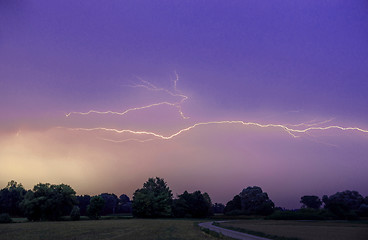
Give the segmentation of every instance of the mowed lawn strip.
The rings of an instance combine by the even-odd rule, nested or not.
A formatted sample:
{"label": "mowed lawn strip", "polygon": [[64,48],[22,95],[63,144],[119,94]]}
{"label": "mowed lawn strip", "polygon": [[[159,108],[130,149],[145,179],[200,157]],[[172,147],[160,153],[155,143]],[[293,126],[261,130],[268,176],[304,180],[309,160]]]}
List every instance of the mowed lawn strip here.
{"label": "mowed lawn strip", "polygon": [[271,235],[290,238],[296,238],[302,240],[368,240],[368,223],[327,221],[298,221],[266,220],[241,220],[239,221],[220,223],[219,227],[231,227],[260,232]]}
{"label": "mowed lawn strip", "polygon": [[213,240],[218,239],[205,233],[198,228],[193,220],[154,219],[131,219],[127,220],[111,220],[85,221],[43,222],[33,222],[9,224],[0,224],[0,239],[5,240],[92,240],[96,239],[102,240],[126,240],[130,239],[139,240],[195,240],[204,239]]}

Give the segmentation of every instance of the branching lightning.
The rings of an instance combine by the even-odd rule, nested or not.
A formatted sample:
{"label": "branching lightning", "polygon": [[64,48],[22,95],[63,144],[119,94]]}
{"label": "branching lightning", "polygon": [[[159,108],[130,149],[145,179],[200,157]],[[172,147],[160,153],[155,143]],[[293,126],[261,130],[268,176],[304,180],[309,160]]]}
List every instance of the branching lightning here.
{"label": "branching lightning", "polygon": [[[86,115],[88,115],[92,113],[101,114],[107,114],[124,115],[132,111],[147,109],[153,107],[163,105],[173,106],[177,107],[178,106],[174,103],[164,102],[159,102],[161,103],[156,103],[140,107],[131,108],[126,110],[122,112],[117,112],[109,110],[108,111],[104,111],[90,110],[87,112],[71,112],[65,115],[68,117],[73,114]],[[181,116],[183,116],[183,113],[180,111]]]}
{"label": "branching lightning", "polygon": [[167,101],[155,103],[139,107],[136,107],[130,108],[124,111],[120,112],[109,110],[106,111],[90,110],[86,112],[69,112],[64,116],[69,117],[74,114],[83,115],[88,115],[93,113],[98,114],[109,114],[118,115],[122,116],[129,113],[133,111],[142,110],[154,107],[165,105],[175,107],[179,113],[182,119],[187,119],[190,117],[186,117],[182,111],[181,105],[188,99],[188,96],[184,95],[179,91],[177,89],[177,83],[179,80],[178,74],[176,73],[175,72],[176,78],[174,81],[174,92],[168,90],[163,88],[159,88],[147,81],[140,78],[138,78],[142,83],[143,84],[132,85],[128,85],[129,87],[136,88],[144,88],[150,91],[160,91],[164,92],[173,97],[179,97],[181,101],[173,102],[167,102]]}
{"label": "branching lightning", "polygon": [[141,140],[132,138],[121,140],[115,140],[104,138],[100,138],[100,140],[106,141],[114,143],[120,143],[129,142],[131,141],[143,143],[155,140],[156,139],[149,139]]}
{"label": "branching lightning", "polygon": [[66,129],[81,131],[104,131],[111,132],[119,134],[127,133],[139,135],[145,135],[158,138],[156,139],[169,140],[174,138],[183,133],[191,130],[197,127],[207,125],[230,124],[239,124],[247,126],[253,126],[261,128],[279,128],[283,130],[294,138],[301,137],[295,134],[299,133],[302,134],[310,131],[317,130],[323,130],[336,129],[344,131],[356,131],[364,133],[368,133],[368,131],[360,128],[354,127],[328,126],[326,127],[311,127],[303,129],[295,129],[285,126],[287,125],[275,124],[262,124],[254,122],[234,121],[211,121],[209,122],[202,122],[194,124],[188,127],[182,129],[170,135],[164,135],[157,133],[149,131],[135,131],[127,129],[123,129],[119,130],[119,129],[99,127],[95,128],[68,128]]}
{"label": "branching lightning", "polygon": [[333,118],[323,121],[317,122],[315,122],[315,120],[310,121],[305,123],[295,124],[284,124],[287,126],[297,127],[304,126],[308,127],[321,125],[332,121],[335,119]]}
{"label": "branching lightning", "polygon": [[[295,138],[296,138],[313,131],[324,131],[333,129],[343,131],[354,131],[364,133],[368,133],[368,130],[356,127],[344,127],[336,125],[322,126],[321,125],[328,123],[334,120],[333,118],[324,121],[316,122],[315,120],[304,123],[296,124],[263,124],[255,122],[247,122],[239,120],[212,121],[204,122],[198,122],[168,135],[161,134],[153,131],[138,131],[127,129],[119,129],[102,127],[88,128],[74,128],[58,127],[75,131],[100,132],[105,132],[119,134],[131,134],[133,135],[147,137],[147,139],[138,139],[132,138],[120,140],[116,140],[103,138],[99,138],[99,139],[116,143],[120,143],[129,141],[146,142],[154,140],[170,140],[186,132],[188,132],[195,128],[207,125],[221,125],[219,124],[251,126],[261,128],[275,128],[280,129]],[[172,102],[167,101],[155,103],[139,107],[130,108],[122,112],[110,111],[112,110],[104,111],[90,110],[87,112],[71,112],[65,115],[69,117],[74,114],[84,115],[88,115],[93,113],[98,114],[111,114],[123,116],[124,115],[134,111],[147,109],[153,107],[165,105],[177,108],[178,111],[182,119],[187,119],[187,118],[182,111],[181,106],[189,97],[177,90],[177,84],[179,77],[175,71],[174,92],[164,88],[160,88],[145,80],[138,78],[142,83],[128,86],[135,88],[143,88],[149,91],[154,91],[163,92],[173,97],[180,98],[180,101]]]}

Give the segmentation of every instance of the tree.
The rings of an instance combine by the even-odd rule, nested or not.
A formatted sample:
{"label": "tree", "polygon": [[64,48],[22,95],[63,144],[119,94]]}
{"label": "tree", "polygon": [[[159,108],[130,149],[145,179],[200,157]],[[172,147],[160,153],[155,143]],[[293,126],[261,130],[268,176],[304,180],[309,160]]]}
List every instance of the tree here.
{"label": "tree", "polygon": [[213,211],[216,215],[216,213],[224,213],[225,206],[223,205],[225,204],[219,203],[215,203],[214,205],[213,203],[212,209],[213,207]]}
{"label": "tree", "polygon": [[116,209],[118,205],[118,199],[116,195],[115,194],[103,193],[100,196],[105,200],[105,204],[102,210],[101,214],[104,215],[115,214]]}
{"label": "tree", "polygon": [[194,191],[196,192],[192,193],[192,201],[190,205],[191,207],[191,213],[192,217],[199,218],[203,217],[207,217],[213,215],[212,206],[212,202],[209,196],[206,192],[202,194],[200,191]]}
{"label": "tree", "polygon": [[225,214],[232,215],[242,215],[240,214],[250,215],[254,214],[261,215],[267,215],[271,214],[274,210],[274,204],[269,198],[267,193],[262,191],[260,187],[255,186],[253,187],[248,187],[245,189],[243,189],[241,193],[235,196],[234,196],[233,200],[228,202],[224,210]]}
{"label": "tree", "polygon": [[239,195],[235,195],[237,196],[234,196],[233,200],[229,201],[226,205],[225,210],[224,208],[224,213],[228,215],[235,215],[240,214],[241,210],[241,197]]}
{"label": "tree", "polygon": [[0,192],[0,213],[7,213],[12,216],[23,216],[23,212],[21,208],[20,207],[20,202],[24,200],[24,196],[26,192],[21,183],[18,184],[16,181],[12,180],[12,181],[8,182],[7,186],[3,189]]}
{"label": "tree", "polygon": [[90,204],[87,209],[87,214],[90,219],[96,219],[96,220],[100,218],[101,217],[101,213],[103,208],[105,204],[105,201],[103,197],[99,196],[95,196],[91,198],[90,203]]}
{"label": "tree", "polygon": [[119,199],[119,203],[124,204],[130,202],[130,198],[125,194],[121,194],[123,195],[120,195]]}
{"label": "tree", "polygon": [[251,214],[268,215],[272,213],[274,209],[274,204],[269,198],[267,193],[262,191],[262,190],[259,186],[256,186],[252,187],[248,187],[245,189],[240,193],[241,201],[241,207],[242,211],[246,214]]}
{"label": "tree", "polygon": [[166,217],[171,216],[172,212],[172,192],[167,185],[164,179],[156,177],[157,178],[149,178],[147,182],[143,184],[143,188],[136,190],[133,196],[133,203],[132,205],[133,215],[139,217]]}
{"label": "tree", "polygon": [[368,205],[364,203],[363,204],[362,203],[357,211],[357,214],[362,217],[368,217]]}
{"label": "tree", "polygon": [[84,195],[82,196],[78,196],[76,197],[78,202],[78,205],[80,209],[80,212],[81,216],[86,216],[87,214],[87,208],[90,203],[91,197],[88,195]]}
{"label": "tree", "polygon": [[24,212],[24,215],[31,221],[37,221],[41,219],[42,215],[41,205],[45,202],[44,199],[45,197],[42,199],[36,199],[33,191],[29,190],[25,195],[24,199],[20,204],[20,205]]}
{"label": "tree", "polygon": [[30,220],[36,221],[41,220],[58,220],[62,216],[69,215],[72,208],[76,203],[75,192],[69,185],[62,184],[58,185],[52,185],[48,183],[44,184],[40,183],[34,186],[33,191],[28,191],[20,205],[24,210],[26,217]]}
{"label": "tree", "polygon": [[186,190],[183,194],[179,195],[179,197],[178,198],[173,200],[173,204],[172,208],[173,214],[174,216],[180,218],[187,217],[191,217],[189,214],[189,204],[187,200],[189,198],[189,194]]}
{"label": "tree", "polygon": [[173,203],[173,210],[174,216],[179,217],[196,217],[194,218],[206,217],[212,215],[212,205],[211,200],[208,194],[207,193],[203,193],[203,195],[200,191],[196,191],[192,193],[188,193],[186,190],[184,193],[178,196],[178,199],[175,199]]}
{"label": "tree", "polygon": [[307,196],[302,196],[300,202],[300,203],[304,204],[301,206],[304,208],[308,208],[319,209],[322,204],[322,202],[318,196],[311,196],[305,195]]}
{"label": "tree", "polygon": [[358,193],[360,192],[347,190],[342,192],[338,192],[333,195],[329,196],[325,195],[323,196],[322,200],[325,204],[325,208],[329,210],[333,213],[338,217],[344,219],[353,219],[357,218],[357,213],[362,204],[364,204],[364,200],[363,196]]}
{"label": "tree", "polygon": [[80,218],[80,209],[79,207],[75,205],[72,210],[70,214],[71,219],[74,221],[79,220]]}
{"label": "tree", "polygon": [[118,202],[117,213],[132,213],[132,203],[127,195],[123,194],[121,195],[120,196]]}

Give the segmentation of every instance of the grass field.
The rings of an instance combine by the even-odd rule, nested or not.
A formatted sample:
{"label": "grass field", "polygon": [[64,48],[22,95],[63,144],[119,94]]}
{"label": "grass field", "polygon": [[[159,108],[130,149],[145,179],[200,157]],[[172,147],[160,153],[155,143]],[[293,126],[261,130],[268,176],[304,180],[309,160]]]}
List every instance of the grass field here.
{"label": "grass field", "polygon": [[128,240],[130,239],[139,240],[195,240],[202,239],[213,240],[217,239],[203,232],[195,225],[195,221],[191,220],[178,220],[144,219],[129,219],[125,220],[110,220],[88,221],[78,221],[74,222],[70,221],[54,222],[34,222],[7,224],[0,224],[0,239],[3,240],[93,240],[97,239],[106,240]]}
{"label": "grass field", "polygon": [[[131,239],[138,240],[185,240],[183,239],[194,240],[202,239],[213,240],[218,239],[207,234],[200,230],[196,225],[196,220],[152,219],[112,219],[114,220],[84,221],[36,222],[28,222],[8,224],[0,224],[0,240],[91,240],[99,239],[104,240],[118,240],[123,239],[127,240]],[[262,232],[266,234],[281,236],[303,240],[368,240],[368,223],[356,222],[298,221],[264,220],[239,220],[234,222],[222,223],[219,226],[239,228],[253,231]]]}
{"label": "grass field", "polygon": [[222,227],[231,227],[260,232],[267,234],[291,238],[296,238],[302,240],[368,240],[368,222],[355,222],[319,221],[292,221],[270,220],[241,220],[232,222],[218,224]]}

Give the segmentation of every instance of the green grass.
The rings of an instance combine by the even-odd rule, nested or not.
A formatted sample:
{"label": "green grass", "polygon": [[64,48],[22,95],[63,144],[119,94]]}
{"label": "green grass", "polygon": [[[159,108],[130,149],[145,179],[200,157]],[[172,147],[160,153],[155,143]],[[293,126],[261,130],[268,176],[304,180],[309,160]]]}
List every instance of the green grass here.
{"label": "green grass", "polygon": [[[227,240],[233,240],[235,239],[226,236],[221,233],[216,232],[208,229],[207,228],[199,227],[201,231],[202,231],[218,239]],[[197,222],[196,224],[198,224]]]}
{"label": "green grass", "polygon": [[200,227],[198,226],[199,222],[195,222],[194,224],[202,231],[216,238],[216,239],[227,240],[236,240],[236,239],[226,236],[221,233],[220,233],[210,230],[207,228]]}
{"label": "green grass", "polygon": [[[126,219],[131,219],[134,217],[131,215],[126,215],[122,214],[124,215],[110,215],[102,216],[101,215],[100,220],[109,220]],[[64,216],[59,220],[64,221],[74,221],[69,217],[71,216]],[[80,216],[80,220],[92,220],[89,217],[85,216]],[[14,219],[13,220],[14,222]]]}
{"label": "green grass", "polygon": [[236,231],[241,232],[248,234],[257,236],[270,239],[277,240],[301,240],[298,238],[294,237],[290,237],[280,236],[269,234],[262,232],[246,229],[237,227],[229,226],[225,226],[221,224],[215,222],[213,225]]}
{"label": "green grass", "polygon": [[220,223],[219,226],[233,229],[251,234],[265,234],[262,236],[270,238],[278,236],[278,237],[286,239],[315,240],[368,240],[368,222],[355,222],[333,221],[295,221],[273,220],[240,220],[235,222]]}
{"label": "green grass", "polygon": [[[118,240],[123,239],[146,240],[194,240],[205,239],[210,240],[227,239],[226,237],[201,229],[197,226],[198,220],[192,219],[181,220],[177,219],[126,219],[70,221],[48,222],[22,222],[25,219],[18,220],[23,223],[0,224],[0,240],[7,240],[93,240],[97,239],[106,240]],[[346,239],[353,240],[364,240],[368,239],[368,222],[319,221],[294,221],[272,220],[239,220],[234,222],[220,223],[221,227],[231,227],[251,234],[260,233],[282,237],[285,239],[316,240],[342,240]]]}
{"label": "green grass", "polygon": [[127,240],[131,239],[138,240],[197,240],[201,239],[214,240],[218,239],[204,232],[194,223],[199,220],[183,220],[161,219],[120,219],[116,220],[108,220],[70,221],[48,222],[33,222],[6,224],[0,224],[0,239],[3,240],[88,240]]}

